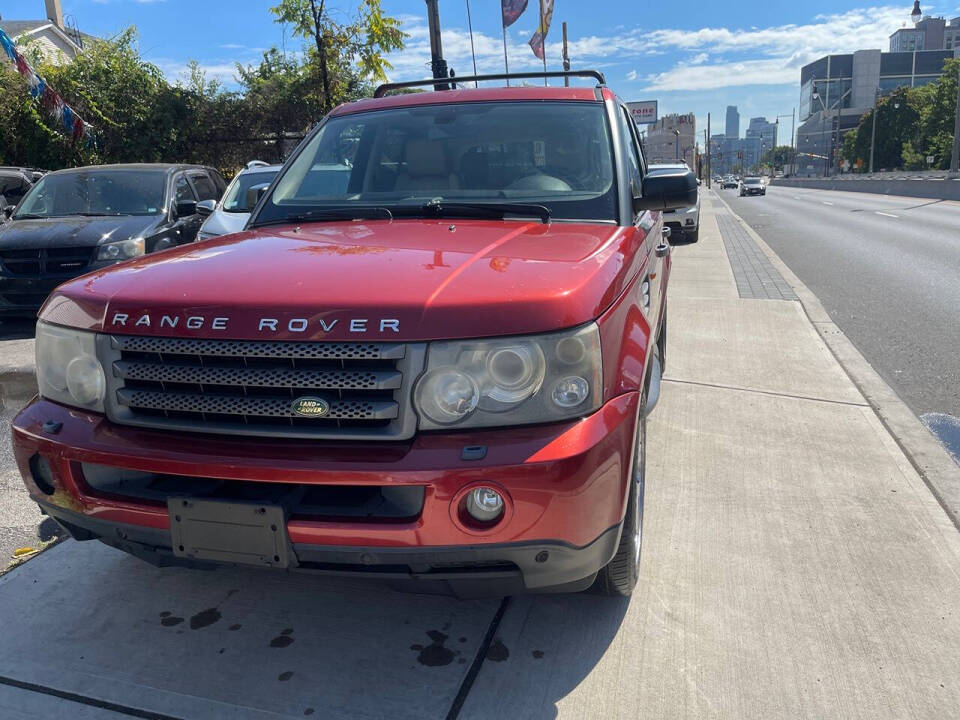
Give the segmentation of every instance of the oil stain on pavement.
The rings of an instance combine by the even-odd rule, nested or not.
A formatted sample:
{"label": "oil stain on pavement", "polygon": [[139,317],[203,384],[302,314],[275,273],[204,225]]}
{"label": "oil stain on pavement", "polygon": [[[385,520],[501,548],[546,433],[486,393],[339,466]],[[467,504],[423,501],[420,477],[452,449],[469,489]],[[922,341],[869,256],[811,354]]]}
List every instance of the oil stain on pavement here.
{"label": "oil stain on pavement", "polygon": [[217,608],[209,608],[198,613],[190,618],[190,629],[195,630],[205,628],[221,619],[221,614]]}
{"label": "oil stain on pavement", "polygon": [[280,632],[280,635],[274,638],[270,642],[270,647],[277,648],[286,648],[294,642],[294,638],[292,637],[293,629],[291,628],[287,628]]}
{"label": "oil stain on pavement", "polygon": [[495,638],[495,639],[488,649],[486,655],[487,659],[494,662],[501,662],[506,661],[509,657],[509,651],[500,638]]}
{"label": "oil stain on pavement", "polygon": [[434,630],[430,630],[426,633],[432,641],[430,645],[425,646],[418,644],[411,645],[410,649],[419,652],[417,659],[422,665],[433,667],[449,665],[458,654],[443,645],[449,636],[440,631]]}

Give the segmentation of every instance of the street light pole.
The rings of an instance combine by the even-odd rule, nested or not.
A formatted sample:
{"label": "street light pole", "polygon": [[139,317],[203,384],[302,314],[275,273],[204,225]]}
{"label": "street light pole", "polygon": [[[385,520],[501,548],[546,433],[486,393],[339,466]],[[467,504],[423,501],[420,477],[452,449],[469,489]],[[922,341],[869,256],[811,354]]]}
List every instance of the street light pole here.
{"label": "street light pole", "polygon": [[680,132],[678,129],[674,129],[673,132],[676,137],[675,143],[676,151],[676,160],[679,161],[680,159]]}
{"label": "street light pole", "polygon": [[875,99],[875,104],[873,110],[871,140],[868,171],[871,175],[874,170],[875,134],[876,136],[876,123],[879,106],[879,91],[878,89]]}

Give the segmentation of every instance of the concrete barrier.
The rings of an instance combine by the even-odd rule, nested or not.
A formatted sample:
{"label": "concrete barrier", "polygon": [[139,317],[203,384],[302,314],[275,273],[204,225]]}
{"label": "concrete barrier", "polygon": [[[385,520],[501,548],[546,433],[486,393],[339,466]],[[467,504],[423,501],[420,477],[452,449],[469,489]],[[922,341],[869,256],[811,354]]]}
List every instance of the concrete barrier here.
{"label": "concrete barrier", "polygon": [[776,186],[872,193],[900,196],[948,200],[960,200],[960,181],[948,179],[899,179],[838,177],[821,179],[789,178],[772,179],[770,184]]}

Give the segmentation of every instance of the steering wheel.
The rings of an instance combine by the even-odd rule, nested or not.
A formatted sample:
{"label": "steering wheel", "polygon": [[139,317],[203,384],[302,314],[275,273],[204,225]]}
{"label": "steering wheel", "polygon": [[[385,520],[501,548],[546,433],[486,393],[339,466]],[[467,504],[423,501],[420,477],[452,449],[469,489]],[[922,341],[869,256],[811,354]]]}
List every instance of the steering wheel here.
{"label": "steering wheel", "polygon": [[507,188],[510,190],[535,190],[558,191],[573,191],[572,186],[559,177],[539,172],[521,177],[511,183]]}

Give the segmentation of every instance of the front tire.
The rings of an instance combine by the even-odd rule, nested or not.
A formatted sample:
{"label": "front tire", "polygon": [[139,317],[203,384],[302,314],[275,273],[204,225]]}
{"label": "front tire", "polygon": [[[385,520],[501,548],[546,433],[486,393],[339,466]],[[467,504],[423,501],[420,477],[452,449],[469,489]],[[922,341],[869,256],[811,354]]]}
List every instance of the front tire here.
{"label": "front tire", "polygon": [[641,396],[637,424],[637,431],[634,443],[634,461],[631,476],[631,485],[618,548],[616,553],[609,563],[599,571],[591,591],[603,595],[617,597],[626,597],[630,596],[638,580],[642,537],[645,473],[646,420],[645,411],[647,393],[646,388]]}

